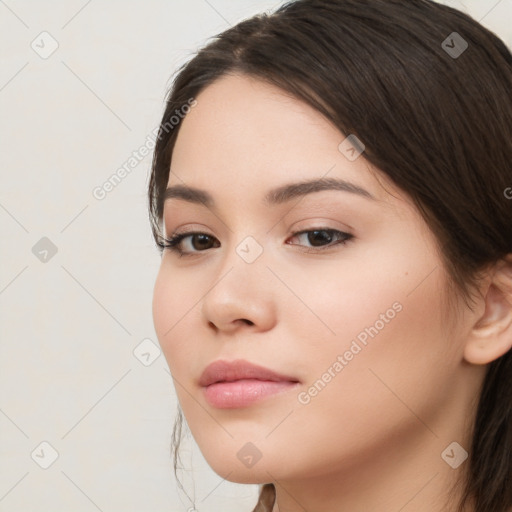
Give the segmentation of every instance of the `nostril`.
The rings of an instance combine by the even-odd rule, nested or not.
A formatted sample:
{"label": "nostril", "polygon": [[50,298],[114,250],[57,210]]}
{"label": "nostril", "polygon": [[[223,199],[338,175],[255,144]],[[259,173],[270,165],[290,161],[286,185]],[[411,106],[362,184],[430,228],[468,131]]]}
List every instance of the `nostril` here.
{"label": "nostril", "polygon": [[[255,325],[254,322],[251,321],[247,319],[238,319],[233,322],[234,326],[235,325],[241,322],[250,326]],[[212,321],[208,321],[208,327],[213,328],[211,329],[217,330],[219,329],[217,325],[213,322]]]}

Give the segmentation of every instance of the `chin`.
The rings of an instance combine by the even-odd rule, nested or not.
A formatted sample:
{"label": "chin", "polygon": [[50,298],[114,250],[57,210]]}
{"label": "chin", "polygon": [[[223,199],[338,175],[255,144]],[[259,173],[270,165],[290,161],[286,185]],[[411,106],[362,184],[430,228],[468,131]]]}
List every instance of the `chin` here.
{"label": "chin", "polygon": [[[213,471],[222,478],[234,483],[247,484],[261,484],[266,483],[273,478],[269,475],[275,475],[280,469],[271,461],[264,461],[264,456],[252,465],[250,461],[242,462],[237,456],[229,458],[221,455],[205,457],[206,461]],[[243,461],[243,452],[240,456]]]}
{"label": "chin", "polygon": [[245,484],[261,484],[268,483],[271,478],[270,474],[275,474],[271,471],[267,472],[263,470],[256,471],[254,468],[250,469],[234,470],[233,469],[223,468],[221,472],[217,471],[213,466],[212,468],[219,476],[232,483]]}

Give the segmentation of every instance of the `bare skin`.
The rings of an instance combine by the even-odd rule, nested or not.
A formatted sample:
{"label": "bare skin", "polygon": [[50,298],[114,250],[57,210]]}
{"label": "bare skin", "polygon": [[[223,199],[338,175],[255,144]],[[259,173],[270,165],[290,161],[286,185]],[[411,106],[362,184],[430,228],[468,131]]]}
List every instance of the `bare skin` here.
{"label": "bare skin", "polygon": [[[312,108],[269,85],[245,76],[228,76],[205,89],[183,122],[174,150],[168,186],[187,185],[208,191],[216,205],[208,207],[177,198],[167,199],[164,211],[165,236],[184,231],[202,232],[211,238],[188,237],[180,243],[187,256],[165,249],[154,289],[153,313],[156,332],[175,381],[179,401],[196,442],[213,470],[231,482],[276,484],[277,498],[273,512],[399,512],[439,512],[455,509],[448,500],[450,487],[468,464],[452,467],[470,446],[470,425],[487,364],[509,350],[512,343],[512,274],[509,263],[492,269],[481,285],[482,297],[471,312],[457,296],[453,300],[459,311],[456,321],[446,304],[448,276],[437,251],[435,238],[410,200],[363,158],[350,161],[338,147],[346,137]],[[208,404],[197,381],[206,366],[217,359],[242,359],[297,377],[298,387],[237,409],[218,409]],[[341,190],[320,190],[279,204],[266,205],[263,200],[268,191],[290,183],[325,178],[343,179],[367,191],[373,198]],[[262,457],[249,468],[237,455],[243,447]],[[246,254],[262,249],[262,253],[250,264],[236,251],[241,241]],[[344,236],[322,232],[317,236],[292,233],[328,229],[353,236],[343,244]]]}

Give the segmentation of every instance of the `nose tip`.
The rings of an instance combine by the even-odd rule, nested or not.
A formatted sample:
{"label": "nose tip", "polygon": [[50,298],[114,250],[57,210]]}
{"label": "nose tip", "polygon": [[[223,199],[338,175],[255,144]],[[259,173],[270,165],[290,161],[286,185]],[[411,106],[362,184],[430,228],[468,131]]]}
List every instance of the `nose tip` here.
{"label": "nose tip", "polygon": [[[265,267],[261,266],[260,261],[248,264],[240,259],[237,253],[231,255],[222,262],[222,266],[216,269],[222,277],[215,279],[216,275],[211,277],[216,280],[201,300],[202,316],[209,328],[216,332],[223,331],[233,333],[240,329],[250,329],[260,332],[270,329],[276,323],[276,309],[274,292],[268,281],[269,277]],[[224,274],[225,267],[230,267]],[[232,257],[236,259],[234,264]]]}

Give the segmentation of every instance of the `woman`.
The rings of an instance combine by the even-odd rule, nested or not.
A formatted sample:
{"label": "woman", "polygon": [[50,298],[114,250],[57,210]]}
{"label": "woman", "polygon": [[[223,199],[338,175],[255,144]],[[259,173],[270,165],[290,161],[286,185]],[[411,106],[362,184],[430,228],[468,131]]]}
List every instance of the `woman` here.
{"label": "woman", "polygon": [[[275,13],[253,17],[220,34],[179,71],[169,95],[155,151],[149,189],[150,213],[154,237],[164,252],[154,291],[153,312],[156,332],[173,376],[180,405],[198,447],[214,471],[231,482],[263,484],[255,511],[429,511],[505,512],[512,509],[512,142],[512,54],[498,38],[464,13],[428,0],[296,0],[283,5]],[[175,457],[181,429],[181,414],[175,432]]]}

